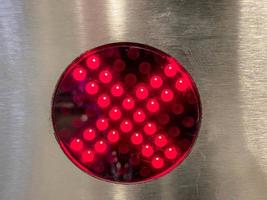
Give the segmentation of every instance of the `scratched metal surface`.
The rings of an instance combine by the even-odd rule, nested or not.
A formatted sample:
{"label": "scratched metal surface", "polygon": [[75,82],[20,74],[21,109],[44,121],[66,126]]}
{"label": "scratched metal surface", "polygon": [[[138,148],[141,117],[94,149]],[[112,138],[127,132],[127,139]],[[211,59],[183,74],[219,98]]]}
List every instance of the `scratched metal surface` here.
{"label": "scratched metal surface", "polygon": [[[86,200],[121,200],[125,199],[132,200],[148,199],[183,200],[266,200],[267,196],[267,36],[267,2],[262,0],[156,0],[152,1],[136,0],[90,0],[57,1],[51,0],[42,1],[32,0],[0,0],[0,146],[0,199],[5,200],[46,200],[50,199],[65,200],[73,199]],[[59,76],[72,59],[87,49],[106,43],[116,41],[134,41],[148,44],[164,50],[182,61],[197,83],[202,98],[203,108],[203,122],[199,138],[190,156],[180,167],[158,180],[144,184],[132,185],[117,185],[100,181],[88,176],[74,166],[61,151],[53,135],[50,116],[50,106],[53,90]]]}

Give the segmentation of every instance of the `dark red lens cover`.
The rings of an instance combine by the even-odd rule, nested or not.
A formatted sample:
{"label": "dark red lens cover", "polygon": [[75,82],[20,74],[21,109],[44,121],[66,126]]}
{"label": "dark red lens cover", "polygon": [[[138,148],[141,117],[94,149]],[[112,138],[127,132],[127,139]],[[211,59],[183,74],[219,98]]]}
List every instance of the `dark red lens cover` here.
{"label": "dark red lens cover", "polygon": [[53,98],[52,117],[56,137],[64,152],[74,164],[92,176],[110,181],[126,183],[147,181],[161,176],[169,172],[181,163],[189,153],[195,141],[199,130],[201,117],[201,108],[199,95],[195,84],[190,76],[178,61],[161,51],[147,45],[132,43],[115,43],[98,47],[83,54],[72,62],[60,78]]}

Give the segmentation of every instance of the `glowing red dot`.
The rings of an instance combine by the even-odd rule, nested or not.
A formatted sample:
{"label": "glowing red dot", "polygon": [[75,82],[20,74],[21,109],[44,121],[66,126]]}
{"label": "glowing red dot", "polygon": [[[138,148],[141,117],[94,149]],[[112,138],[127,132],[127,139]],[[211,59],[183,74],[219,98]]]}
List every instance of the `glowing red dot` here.
{"label": "glowing red dot", "polygon": [[91,128],[88,128],[83,131],[83,136],[84,140],[90,141],[94,139],[96,135],[96,134],[95,130]]}
{"label": "glowing red dot", "polygon": [[109,124],[108,125],[108,120],[104,118],[99,118],[96,122],[96,124],[97,128],[101,131],[103,131],[107,129]]}
{"label": "glowing red dot", "polygon": [[95,154],[92,150],[87,150],[83,152],[81,156],[82,161],[85,163],[89,163],[93,162]]}
{"label": "glowing red dot", "polygon": [[103,94],[99,96],[97,101],[98,105],[102,108],[105,108],[109,106],[110,104],[110,98],[107,94]]}
{"label": "glowing red dot", "polygon": [[72,140],[70,144],[70,148],[74,151],[81,151],[83,147],[83,143],[81,139],[77,138],[76,138]]}
{"label": "glowing red dot", "polygon": [[123,100],[122,105],[124,108],[124,109],[129,110],[133,109],[135,105],[135,102],[133,98],[131,97],[127,97]]}
{"label": "glowing red dot", "polygon": [[141,85],[137,87],[136,92],[136,96],[137,98],[143,100],[141,99],[146,99],[148,96],[148,90],[146,86],[142,85]]}
{"label": "glowing red dot", "polygon": [[102,140],[100,140],[96,142],[94,146],[96,152],[102,154],[100,153],[105,153],[107,149],[107,144]]}
{"label": "glowing red dot", "polygon": [[161,95],[161,99],[165,102],[169,102],[173,100],[174,96],[173,92],[171,91],[173,90],[168,89],[164,89],[163,91],[162,89]]}
{"label": "glowing red dot", "polygon": [[155,137],[155,141],[154,141],[156,146],[160,147],[160,148],[165,146],[167,143],[167,139],[165,135],[163,134],[159,134]]}
{"label": "glowing red dot", "polygon": [[119,141],[120,135],[119,137],[119,132],[115,130],[110,130],[112,131],[109,131],[107,136],[108,140],[112,143],[117,143],[115,142]]}
{"label": "glowing red dot", "polygon": [[154,154],[154,150],[152,146],[147,144],[145,145],[143,145],[141,151],[142,155],[145,157],[150,157]]}
{"label": "glowing red dot", "polygon": [[99,88],[98,84],[94,81],[92,81],[88,82],[85,86],[85,90],[88,94],[93,95],[97,93],[99,89]]}
{"label": "glowing red dot", "polygon": [[88,67],[89,68],[93,70],[97,69],[98,68],[100,64],[100,60],[98,56],[92,55],[94,56],[90,56],[88,59],[87,57],[86,64]]}
{"label": "glowing red dot", "polygon": [[183,92],[187,90],[190,86],[190,82],[188,81],[187,80],[184,76],[183,78],[179,78],[176,82],[175,84],[175,88],[179,91]]}
{"label": "glowing red dot", "polygon": [[73,78],[77,81],[82,81],[86,78],[87,74],[86,70],[80,67],[76,68],[75,68],[72,73]]}
{"label": "glowing red dot", "polygon": [[122,96],[124,92],[124,88],[123,88],[122,84],[118,83],[116,84],[114,84],[111,88],[111,93],[114,97],[118,97]]}
{"label": "glowing red dot", "polygon": [[111,82],[112,78],[112,75],[110,71],[108,70],[104,70],[102,71],[101,71],[99,75],[99,79],[101,82],[106,84]]}
{"label": "glowing red dot", "polygon": [[156,89],[161,87],[163,83],[162,78],[160,77],[161,76],[155,75],[151,77],[150,82],[151,87]]}
{"label": "glowing red dot", "polygon": [[149,112],[150,111],[152,113],[154,113],[158,111],[159,109],[159,104],[157,100],[155,99],[149,99],[146,105],[146,106]]}
{"label": "glowing red dot", "polygon": [[137,132],[135,133],[131,136],[131,142],[136,145],[138,145],[142,143],[143,141],[143,137],[141,133]]}
{"label": "glowing red dot", "polygon": [[134,112],[133,117],[134,121],[138,123],[140,123],[144,121],[146,117],[145,113],[142,109],[138,109]]}
{"label": "glowing red dot", "polygon": [[164,161],[161,157],[157,156],[155,156],[152,160],[151,165],[152,163],[153,168],[158,169],[162,168],[164,165]]}
{"label": "glowing red dot", "polygon": [[168,148],[164,151],[164,153],[165,157],[169,159],[175,159],[178,155],[178,153],[175,147],[170,147]]}
{"label": "glowing red dot", "polygon": [[144,132],[148,135],[152,135],[156,133],[157,129],[157,127],[155,123],[153,122],[149,122],[145,124],[144,128]]}
{"label": "glowing red dot", "polygon": [[133,127],[132,126],[132,122],[129,120],[123,120],[120,125],[120,127],[121,131],[126,132],[126,133],[131,131]]}
{"label": "glowing red dot", "polygon": [[173,65],[169,64],[165,66],[164,71],[165,75],[169,77],[173,77],[177,74],[178,70],[177,66],[175,65]]}
{"label": "glowing red dot", "polygon": [[116,120],[120,119],[122,114],[119,108],[115,106],[109,111],[109,116],[112,120]]}

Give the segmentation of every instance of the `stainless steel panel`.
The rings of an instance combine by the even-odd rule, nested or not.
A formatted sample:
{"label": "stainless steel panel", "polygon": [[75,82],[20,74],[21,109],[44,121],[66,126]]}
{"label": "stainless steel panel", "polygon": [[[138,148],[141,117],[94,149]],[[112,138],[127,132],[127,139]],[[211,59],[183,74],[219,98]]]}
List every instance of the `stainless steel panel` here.
{"label": "stainless steel panel", "polygon": [[[263,200],[267,198],[267,85],[267,2],[263,0],[153,0],[89,0],[58,1],[48,0],[1,0],[0,5],[0,129],[0,199],[7,200],[22,199],[32,199],[45,200],[49,199],[112,200],[163,199],[170,200],[174,199]],[[107,183],[90,177],[75,167],[65,156],[60,149],[53,135],[50,115],[51,97],[58,78],[70,61],[85,50],[103,44],[117,41],[134,41],[148,44],[164,50],[182,61],[194,78],[199,88],[203,105],[203,122],[199,138],[189,158],[178,168],[166,176],[150,183],[133,185],[122,185]]]}

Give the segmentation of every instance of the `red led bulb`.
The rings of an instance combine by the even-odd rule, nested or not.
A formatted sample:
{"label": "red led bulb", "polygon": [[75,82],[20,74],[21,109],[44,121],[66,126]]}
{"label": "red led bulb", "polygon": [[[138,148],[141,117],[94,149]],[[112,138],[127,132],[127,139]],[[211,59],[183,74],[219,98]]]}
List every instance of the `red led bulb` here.
{"label": "red led bulb", "polygon": [[52,119],[56,137],[62,149],[72,162],[87,173],[100,179],[123,183],[142,182],[155,179],[169,172],[181,163],[189,153],[197,137],[200,125],[201,113],[200,101],[197,89],[191,77],[177,60],[159,50],[145,45],[132,43],[115,43],[102,46],[86,52],[72,62],[65,71],[57,85],[53,100],[52,111]]}

